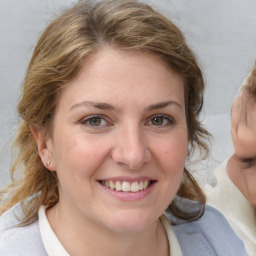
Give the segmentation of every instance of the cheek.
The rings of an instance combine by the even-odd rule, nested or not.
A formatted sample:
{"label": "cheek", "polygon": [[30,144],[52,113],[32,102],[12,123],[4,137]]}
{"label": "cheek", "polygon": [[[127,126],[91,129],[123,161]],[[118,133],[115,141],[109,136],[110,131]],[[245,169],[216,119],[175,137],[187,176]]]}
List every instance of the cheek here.
{"label": "cheek", "polygon": [[158,163],[160,166],[163,176],[162,191],[163,193],[162,198],[165,198],[166,208],[170,204],[177,192],[180,186],[182,179],[184,171],[185,163],[187,155],[187,140],[183,138],[179,139],[181,140],[171,139],[169,141],[165,141],[160,145],[159,143],[159,149],[157,154]]}
{"label": "cheek", "polygon": [[188,144],[187,140],[183,137],[179,138],[181,139],[176,139],[176,138],[163,141],[162,142],[159,146],[158,155],[161,160],[161,162],[171,166],[184,166],[186,159],[188,151]]}
{"label": "cheek", "polygon": [[100,165],[101,160],[105,157],[106,153],[106,149],[100,146],[97,140],[87,139],[83,136],[78,135],[76,136],[67,136],[64,140],[62,136],[57,142],[54,150],[55,154],[56,170],[59,175],[72,176],[71,178],[80,178],[87,177],[93,174],[94,170]]}
{"label": "cheek", "polygon": [[92,140],[86,140],[81,136],[76,137],[72,136],[68,136],[60,138],[60,139],[56,145],[55,150],[56,171],[58,176],[59,182],[59,186],[60,194],[66,198],[68,198],[72,201],[74,200],[80,202],[82,195],[88,195],[89,197],[93,196],[91,188],[94,181],[93,177],[97,171],[101,164],[105,156],[106,150],[100,147],[96,139],[92,144]]}
{"label": "cheek", "polygon": [[165,181],[163,184],[165,192],[169,195],[167,199],[171,201],[176,193],[180,185],[183,175],[187,153],[187,140],[183,138],[177,139],[176,138],[163,141],[158,146],[158,150],[155,151],[156,157],[157,160]]}

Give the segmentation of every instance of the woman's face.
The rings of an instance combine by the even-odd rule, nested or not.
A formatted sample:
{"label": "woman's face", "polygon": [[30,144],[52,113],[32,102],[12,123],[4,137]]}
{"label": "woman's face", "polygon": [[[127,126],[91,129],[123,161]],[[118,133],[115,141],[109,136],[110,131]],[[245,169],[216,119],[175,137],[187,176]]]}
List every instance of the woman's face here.
{"label": "woman's face", "polygon": [[62,92],[57,105],[52,137],[47,142],[47,154],[51,162],[49,169],[58,173],[60,198],[56,206],[71,217],[72,221],[93,223],[102,227],[121,232],[133,232],[144,230],[155,222],[168,206],[173,199],[180,185],[183,173],[185,160],[187,155],[188,135],[185,114],[184,91],[183,80],[171,71],[161,59],[153,55],[141,52],[119,50],[105,47],[86,60],[79,76],[70,83]]}

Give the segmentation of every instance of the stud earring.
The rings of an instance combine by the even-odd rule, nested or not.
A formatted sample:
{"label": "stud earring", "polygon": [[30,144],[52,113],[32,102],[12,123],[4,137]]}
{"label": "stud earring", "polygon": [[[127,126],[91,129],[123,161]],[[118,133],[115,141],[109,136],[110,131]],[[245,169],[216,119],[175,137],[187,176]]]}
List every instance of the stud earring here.
{"label": "stud earring", "polygon": [[50,161],[48,160],[46,164],[48,167],[50,165]]}

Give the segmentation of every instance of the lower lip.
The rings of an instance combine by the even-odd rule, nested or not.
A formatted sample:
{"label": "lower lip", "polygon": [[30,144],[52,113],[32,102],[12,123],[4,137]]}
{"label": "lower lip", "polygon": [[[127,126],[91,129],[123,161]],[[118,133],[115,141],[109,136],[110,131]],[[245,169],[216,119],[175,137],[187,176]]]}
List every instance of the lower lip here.
{"label": "lower lip", "polygon": [[125,192],[109,189],[111,188],[106,187],[99,183],[99,184],[104,190],[105,191],[109,193],[110,195],[115,197],[119,199],[119,200],[126,201],[135,201],[140,200],[147,197],[150,194],[154,187],[156,183],[157,182],[154,182],[147,188],[141,191],[135,192]]}

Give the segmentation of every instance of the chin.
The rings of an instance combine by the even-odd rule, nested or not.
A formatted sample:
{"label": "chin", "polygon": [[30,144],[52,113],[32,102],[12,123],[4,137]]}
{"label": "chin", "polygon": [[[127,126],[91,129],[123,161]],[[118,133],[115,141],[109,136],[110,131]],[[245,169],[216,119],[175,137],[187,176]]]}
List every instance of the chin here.
{"label": "chin", "polygon": [[113,214],[109,227],[113,230],[119,233],[139,233],[144,231],[155,223],[158,219],[158,217],[148,216],[145,213],[143,214],[140,212],[127,211],[119,214]]}

